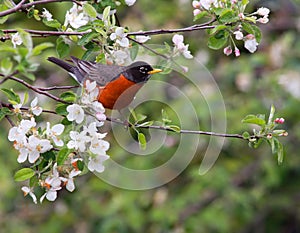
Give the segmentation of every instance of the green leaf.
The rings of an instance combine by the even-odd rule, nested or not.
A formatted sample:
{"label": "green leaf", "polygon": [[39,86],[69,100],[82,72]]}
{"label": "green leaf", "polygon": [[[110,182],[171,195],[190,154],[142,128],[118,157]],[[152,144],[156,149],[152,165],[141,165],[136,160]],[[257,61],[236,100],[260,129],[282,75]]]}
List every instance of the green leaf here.
{"label": "green leaf", "polygon": [[219,16],[219,21],[222,23],[229,23],[237,21],[240,18],[236,17],[236,16],[235,12],[231,9],[229,8],[225,8],[225,10],[224,8]]}
{"label": "green leaf", "polygon": [[260,28],[256,26],[246,22],[242,22],[242,26],[244,30],[250,34],[253,34],[255,37],[257,42],[260,43],[262,36]]}
{"label": "green leaf", "polygon": [[265,120],[261,118],[254,115],[249,115],[245,117],[242,121],[242,123],[247,123],[254,124],[258,125],[263,126],[266,124]]}
{"label": "green leaf", "polygon": [[130,50],[130,57],[133,62],[136,58],[138,54],[139,48],[139,46],[135,45],[136,46],[132,46]]}
{"label": "green leaf", "polygon": [[[9,7],[4,4],[0,4],[0,12],[7,10],[8,8],[12,8],[15,6],[11,6]],[[8,19],[8,15],[6,16],[0,17],[0,24],[4,24],[7,20]]]}
{"label": "green leaf", "polygon": [[77,29],[77,32],[84,32],[88,30],[93,28],[92,25],[88,24],[83,26],[82,26]]}
{"label": "green leaf", "polygon": [[108,6],[104,9],[103,13],[103,17],[102,19],[103,21],[107,20],[107,19],[109,16],[111,8],[112,7]]}
{"label": "green leaf", "polygon": [[77,168],[81,171],[83,171],[84,167],[84,162],[80,160],[77,160]]}
{"label": "green leaf", "polygon": [[52,151],[48,151],[46,152],[41,154],[45,160],[49,161],[52,160],[52,161],[55,160],[55,153]]}
{"label": "green leaf", "polygon": [[219,25],[209,31],[209,34],[212,35],[221,30],[223,30],[227,28],[227,26],[225,25]]}
{"label": "green leaf", "polygon": [[139,123],[137,127],[148,127],[152,125],[153,125],[154,121],[146,121],[148,122],[144,122],[140,124]]}
{"label": "green leaf", "polygon": [[214,35],[209,37],[208,42],[208,47],[212,49],[217,50],[222,48],[227,44],[228,40],[228,32],[224,30],[220,30]]}
{"label": "green leaf", "polygon": [[59,28],[61,27],[61,24],[58,20],[54,19],[50,21],[49,21],[44,18],[42,21],[46,26],[58,29]]}
{"label": "green leaf", "polygon": [[22,105],[25,105],[27,102],[29,98],[29,95],[27,91],[24,93],[24,97]]}
{"label": "green leaf", "polygon": [[203,11],[201,12],[195,16],[194,17],[193,21],[195,21],[199,20],[208,15],[208,12],[207,11]]}
{"label": "green leaf", "polygon": [[21,103],[21,101],[19,95],[13,91],[13,89],[10,90],[5,88],[1,88],[3,89],[0,89],[8,98],[8,100],[13,101],[19,104]]}
{"label": "green leaf", "polygon": [[254,34],[255,37],[257,42],[260,43],[262,36],[261,29],[255,25],[252,25],[252,27]]}
{"label": "green leaf", "polygon": [[83,6],[83,8],[84,12],[92,18],[96,18],[97,16],[97,12],[93,6],[87,3],[86,2]]}
{"label": "green leaf", "polygon": [[250,0],[242,0],[242,4],[245,6],[246,5],[248,5],[249,1]]}
{"label": "green leaf", "polygon": [[170,120],[168,115],[166,111],[163,109],[161,111],[162,116],[162,120],[164,124],[167,124],[172,122],[172,120]]}
{"label": "green leaf", "polygon": [[29,186],[32,187],[37,186],[39,182],[39,180],[37,176],[34,176],[30,178],[29,182]]}
{"label": "green leaf", "polygon": [[70,50],[70,46],[64,42],[64,41],[61,37],[57,39],[56,44],[56,50],[60,58],[63,58],[67,56],[68,55],[69,55]]}
{"label": "green leaf", "polygon": [[180,133],[181,129],[179,126],[175,125],[169,125],[168,128],[169,129],[175,132]]}
{"label": "green leaf", "polygon": [[44,50],[48,48],[54,47],[54,44],[49,42],[45,42],[43,43],[42,43],[34,47],[32,51],[32,55],[36,56],[37,55],[38,55]]}
{"label": "green leaf", "polygon": [[268,124],[269,124],[273,123],[273,120],[275,112],[275,108],[273,104],[272,103],[269,116],[268,120]]}
{"label": "green leaf", "polygon": [[244,131],[242,135],[244,139],[249,139],[250,138],[250,134],[246,131],[245,132]]}
{"label": "green leaf", "polygon": [[0,121],[7,115],[12,115],[13,113],[9,108],[5,107],[1,107],[0,110]]}
{"label": "green leaf", "polygon": [[135,122],[140,122],[144,121],[147,117],[146,115],[140,114],[138,113],[136,117],[137,117],[137,121]]}
{"label": "green leaf", "polygon": [[57,105],[57,106],[55,110],[56,113],[63,116],[68,115],[68,111],[65,109],[70,105],[60,103],[58,104]]}
{"label": "green leaf", "polygon": [[82,46],[90,42],[90,41],[98,36],[98,33],[94,32],[90,32],[90,33],[85,34],[79,39],[78,44],[78,45]]}
{"label": "green leaf", "polygon": [[24,181],[28,179],[29,179],[35,175],[35,171],[29,168],[24,168],[22,169],[21,169],[15,173],[14,178],[15,181]]}
{"label": "green leaf", "polygon": [[279,141],[277,138],[273,137],[270,141],[272,153],[277,155],[277,159],[279,164],[281,164],[283,161],[284,154],[283,150],[283,146]]}
{"label": "green leaf", "polygon": [[68,92],[65,92],[60,95],[60,99],[61,99],[68,102],[75,102],[77,97],[77,96],[74,92],[70,91],[66,91]]}
{"label": "green leaf", "polygon": [[70,150],[68,148],[64,148],[62,149],[58,152],[57,159],[57,164],[59,165],[63,165],[65,161],[68,157],[70,153]]}
{"label": "green leaf", "polygon": [[10,58],[11,57],[6,57],[2,59],[1,62],[1,72],[5,75],[9,75],[11,73],[13,66],[13,64]]}
{"label": "green leaf", "polygon": [[139,144],[141,149],[144,150],[146,149],[147,143],[145,135],[142,133],[138,133],[138,138]]}
{"label": "green leaf", "polygon": [[65,117],[61,122],[63,125],[68,126],[66,125],[70,125],[73,123],[70,121]]}

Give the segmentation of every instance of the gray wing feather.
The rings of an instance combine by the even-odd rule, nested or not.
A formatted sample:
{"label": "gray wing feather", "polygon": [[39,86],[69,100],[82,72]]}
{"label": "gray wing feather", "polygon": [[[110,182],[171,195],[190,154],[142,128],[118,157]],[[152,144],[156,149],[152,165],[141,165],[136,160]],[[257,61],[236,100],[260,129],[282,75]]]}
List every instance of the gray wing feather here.
{"label": "gray wing feather", "polygon": [[78,72],[77,74],[75,73],[76,76],[80,75],[82,81],[84,78],[88,78],[97,82],[99,86],[104,86],[109,82],[115,79],[124,71],[125,67],[112,65],[105,65],[98,63],[87,61],[80,60],[74,57],[71,57],[72,61],[76,67]]}

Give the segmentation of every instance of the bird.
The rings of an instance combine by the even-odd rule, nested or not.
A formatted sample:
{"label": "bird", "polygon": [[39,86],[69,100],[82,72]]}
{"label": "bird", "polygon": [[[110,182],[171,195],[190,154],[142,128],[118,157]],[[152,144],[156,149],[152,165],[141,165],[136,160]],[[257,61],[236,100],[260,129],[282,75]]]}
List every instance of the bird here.
{"label": "bird", "polygon": [[145,61],[137,61],[127,66],[107,65],[89,61],[82,60],[72,56],[71,57],[70,63],[55,57],[48,57],[48,61],[52,62],[67,71],[79,84],[84,85],[84,83],[87,79],[91,81],[96,81],[99,90],[98,101],[107,109],[120,110],[126,107],[130,104],[141,87],[148,81],[152,74],[158,73],[162,71],[161,69],[155,69]]}

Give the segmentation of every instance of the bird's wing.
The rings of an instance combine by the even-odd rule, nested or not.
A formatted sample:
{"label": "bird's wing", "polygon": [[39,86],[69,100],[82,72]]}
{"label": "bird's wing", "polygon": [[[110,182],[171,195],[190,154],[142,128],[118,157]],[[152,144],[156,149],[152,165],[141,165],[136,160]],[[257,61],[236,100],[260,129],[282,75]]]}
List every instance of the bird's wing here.
{"label": "bird's wing", "polygon": [[80,76],[82,80],[86,78],[96,81],[98,85],[103,86],[115,79],[123,72],[125,68],[121,66],[109,65],[105,65],[98,63],[87,61],[80,60],[74,57],[71,57],[73,62],[77,69],[78,74],[74,73],[77,77]]}

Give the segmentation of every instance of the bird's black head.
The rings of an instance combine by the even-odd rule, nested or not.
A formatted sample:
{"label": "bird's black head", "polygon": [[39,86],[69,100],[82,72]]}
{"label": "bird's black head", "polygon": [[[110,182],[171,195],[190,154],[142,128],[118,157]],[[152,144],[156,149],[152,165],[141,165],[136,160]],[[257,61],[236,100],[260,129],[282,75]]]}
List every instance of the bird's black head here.
{"label": "bird's black head", "polygon": [[135,62],[130,65],[126,67],[125,74],[126,78],[137,83],[144,82],[148,81],[148,80],[152,74],[157,73],[163,71],[159,69],[153,69],[148,63],[140,61],[136,62]]}

